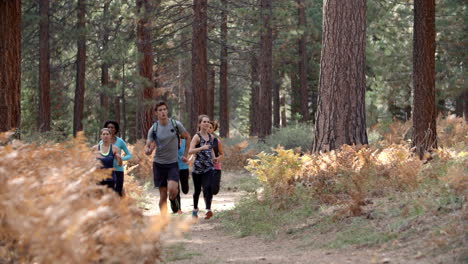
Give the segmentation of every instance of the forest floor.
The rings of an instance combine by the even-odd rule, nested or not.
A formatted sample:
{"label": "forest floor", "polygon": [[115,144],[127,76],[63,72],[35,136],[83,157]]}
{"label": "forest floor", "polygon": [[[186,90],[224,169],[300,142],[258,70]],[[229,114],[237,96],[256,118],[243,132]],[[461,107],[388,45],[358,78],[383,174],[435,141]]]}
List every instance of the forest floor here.
{"label": "forest floor", "polygon": [[[280,232],[273,238],[267,239],[263,237],[251,236],[242,237],[226,231],[218,214],[223,211],[234,208],[234,204],[244,196],[245,192],[240,191],[233,185],[242,177],[246,177],[245,173],[223,173],[223,187],[219,194],[215,196],[212,205],[215,215],[212,219],[207,220],[203,219],[204,210],[200,210],[198,221],[193,222],[187,231],[182,233],[177,231],[174,224],[170,224],[167,232],[163,234],[162,239],[163,263],[180,264],[196,264],[239,263],[280,264],[288,263],[347,264],[384,263],[388,264],[437,263],[460,263],[453,256],[453,252],[446,251],[436,255],[428,253],[426,244],[422,242],[425,234],[403,241],[396,240],[374,247],[367,247],[347,246],[343,248],[317,247],[315,241],[329,240],[331,236],[338,235],[331,232],[312,232],[305,227],[292,234]],[[193,187],[190,182],[190,192],[186,195],[182,193],[181,200],[183,215],[171,215],[172,222],[191,221],[192,199]],[[145,209],[145,215],[152,215],[159,214],[158,202],[159,196],[157,189],[148,188]],[[203,196],[200,196],[200,208],[204,208]]]}

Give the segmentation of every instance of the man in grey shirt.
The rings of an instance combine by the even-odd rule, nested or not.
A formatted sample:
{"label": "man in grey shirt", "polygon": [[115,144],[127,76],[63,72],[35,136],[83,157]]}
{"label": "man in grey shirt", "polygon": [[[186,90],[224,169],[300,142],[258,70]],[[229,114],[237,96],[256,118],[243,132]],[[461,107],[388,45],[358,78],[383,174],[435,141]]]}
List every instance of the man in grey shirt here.
{"label": "man in grey shirt", "polygon": [[[156,113],[159,120],[149,129],[145,149],[145,154],[149,155],[156,149],[153,162],[153,169],[154,183],[156,188],[159,188],[160,198],[159,205],[161,214],[167,214],[167,203],[168,191],[169,193],[169,199],[174,201],[178,193],[179,174],[178,159],[179,136],[186,140],[186,144],[190,144],[191,139],[190,135],[179,121],[173,120],[168,117],[168,109],[165,102],[159,102],[156,106]],[[182,161],[186,163],[188,162],[188,152],[189,148],[185,148],[184,156],[182,157]]]}

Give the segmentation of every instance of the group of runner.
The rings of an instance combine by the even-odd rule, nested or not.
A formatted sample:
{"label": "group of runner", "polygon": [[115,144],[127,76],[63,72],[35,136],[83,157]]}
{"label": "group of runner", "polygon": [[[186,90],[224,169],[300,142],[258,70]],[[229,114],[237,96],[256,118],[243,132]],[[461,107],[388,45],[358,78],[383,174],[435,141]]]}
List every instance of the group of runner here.
{"label": "group of runner", "polygon": [[[161,214],[167,214],[167,199],[169,198],[173,213],[182,214],[181,208],[180,191],[187,195],[189,188],[189,163],[193,158],[192,178],[194,187],[192,216],[198,219],[198,202],[202,190],[206,208],[205,219],[210,219],[213,215],[211,208],[213,196],[219,192],[221,176],[221,161],[224,156],[222,143],[214,134],[219,124],[205,115],[198,116],[198,131],[192,138],[180,121],[168,117],[168,108],[166,102],[159,102],[155,108],[157,120],[149,130],[144,151],[146,155],[151,155],[155,151],[153,162],[153,175],[155,187],[159,189],[160,198],[159,203]],[[115,135],[119,133],[119,124],[115,121],[106,121],[101,131],[101,140],[95,148],[99,151],[99,158],[103,168],[113,168],[112,176],[99,183],[113,189],[121,196],[123,195],[124,172],[121,161],[129,160],[132,156],[124,141]],[[126,155],[121,156],[122,149]]]}

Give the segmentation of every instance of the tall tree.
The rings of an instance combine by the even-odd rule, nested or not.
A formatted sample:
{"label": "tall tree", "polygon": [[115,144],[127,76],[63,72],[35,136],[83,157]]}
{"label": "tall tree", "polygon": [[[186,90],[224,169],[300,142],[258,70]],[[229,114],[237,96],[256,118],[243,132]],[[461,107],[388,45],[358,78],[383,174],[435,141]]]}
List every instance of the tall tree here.
{"label": "tall tree", "polygon": [[296,119],[296,118],[300,112],[300,104],[301,100],[300,95],[301,95],[300,86],[300,81],[298,75],[296,71],[297,69],[295,65],[292,65],[292,70],[289,75],[290,77],[291,97],[291,113],[292,119]]}
{"label": "tall tree", "polygon": [[11,0],[9,1],[0,1],[0,88],[0,132],[8,131],[13,128],[19,128],[20,124],[20,91],[21,69],[21,0]]}
{"label": "tall tree", "polygon": [[273,80],[273,125],[276,129],[280,127],[280,89],[281,83],[280,74],[277,72],[275,72]]}
{"label": "tall tree", "polygon": [[273,40],[272,33],[272,0],[260,0],[260,11],[262,24],[260,40],[260,81],[259,94],[261,95],[259,99],[259,105],[260,113],[262,117],[259,123],[259,137],[263,138],[271,134],[272,122],[272,44]]}
{"label": "tall tree", "polygon": [[194,17],[192,27],[192,90],[193,102],[191,114],[195,115],[190,118],[191,122],[191,131],[193,135],[196,131],[197,125],[197,116],[203,114],[208,114],[206,97],[208,73],[207,68],[208,67],[207,62],[207,0],[193,0],[193,11]]}
{"label": "tall tree", "polygon": [[209,70],[209,76],[208,81],[206,98],[207,106],[206,105],[207,111],[207,115],[212,119],[214,119],[214,106],[215,98],[214,100],[215,94],[215,71],[214,67],[210,67]]}
{"label": "tall tree", "polygon": [[319,83],[319,95],[315,126],[315,140],[313,146],[313,151],[327,151],[339,148],[342,144],[368,144],[366,129],[365,104],[365,55],[366,33],[366,0],[341,1],[337,0],[324,1],[323,12],[323,23],[322,48]]}
{"label": "tall tree", "polygon": [[138,71],[143,80],[143,86],[138,94],[138,98],[144,104],[139,104],[137,114],[137,138],[146,138],[147,132],[153,123],[154,102],[152,102],[154,91],[153,62],[151,30],[151,22],[150,18],[154,3],[149,0],[137,0],[137,11],[140,15],[140,19],[138,20],[137,31],[138,38],[137,41],[138,51],[142,56],[138,64]]}
{"label": "tall tree", "polygon": [[300,89],[299,87],[300,95],[300,111],[302,118],[300,120],[304,122],[310,120],[308,105],[307,75],[307,60],[306,37],[306,24],[305,5],[304,0],[297,0],[298,8],[298,18],[299,16],[298,25],[302,31],[302,35],[298,41],[299,61],[299,79]]}
{"label": "tall tree", "polygon": [[412,144],[416,149],[417,154],[422,158],[425,152],[433,148],[437,148],[436,120],[437,113],[435,103],[435,0],[415,0],[414,3],[413,60],[413,87],[414,91],[413,108],[413,135]]}
{"label": "tall tree", "polygon": [[85,82],[86,58],[86,0],[78,0],[77,24],[78,34],[77,47],[76,70],[76,84],[75,88],[74,109],[73,131],[73,135],[76,136],[76,133],[83,130],[83,126],[82,122],[84,106]]}
{"label": "tall tree", "polygon": [[259,123],[261,119],[260,106],[260,101],[259,103],[260,98],[259,79],[258,64],[258,60],[255,51],[252,51],[250,55],[250,68],[251,84],[250,82],[251,90],[251,97],[249,117],[250,117],[249,136],[258,136],[260,132]]}
{"label": "tall tree", "polygon": [[109,64],[106,57],[106,53],[108,52],[109,32],[107,18],[111,1],[107,1],[104,3],[102,15],[103,16],[102,27],[102,47],[101,62],[102,60],[101,67],[101,90],[99,94],[100,102],[100,113],[101,125],[109,118],[109,97],[106,92],[109,88]]}
{"label": "tall tree", "polygon": [[39,27],[39,97],[37,126],[38,130],[42,132],[50,130],[51,116],[50,84],[50,61],[49,38],[49,0],[39,0],[39,14],[40,18]]}
{"label": "tall tree", "polygon": [[227,36],[228,32],[227,17],[228,19],[227,11],[228,9],[227,0],[221,0],[222,6],[221,18],[220,33],[221,42],[220,57],[220,66],[219,81],[220,85],[219,98],[219,106],[220,136],[224,138],[229,138],[229,107],[228,84],[228,57]]}

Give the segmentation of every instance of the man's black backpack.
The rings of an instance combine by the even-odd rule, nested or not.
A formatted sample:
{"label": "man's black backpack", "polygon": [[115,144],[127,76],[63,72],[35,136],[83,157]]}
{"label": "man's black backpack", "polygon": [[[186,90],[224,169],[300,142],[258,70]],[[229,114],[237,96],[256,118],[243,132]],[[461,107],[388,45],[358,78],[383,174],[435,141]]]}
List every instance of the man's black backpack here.
{"label": "man's black backpack", "polygon": [[[170,119],[171,123],[176,134],[178,145],[178,149],[180,149],[180,133],[177,125],[175,120],[171,118]],[[153,134],[153,138],[156,143],[157,143],[157,132],[158,126],[159,124],[157,120],[154,124]]]}

